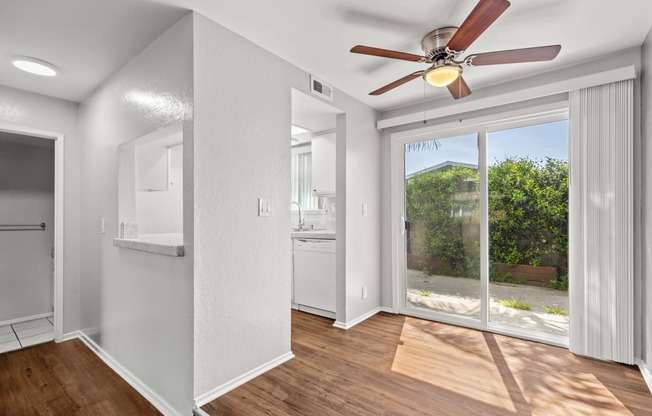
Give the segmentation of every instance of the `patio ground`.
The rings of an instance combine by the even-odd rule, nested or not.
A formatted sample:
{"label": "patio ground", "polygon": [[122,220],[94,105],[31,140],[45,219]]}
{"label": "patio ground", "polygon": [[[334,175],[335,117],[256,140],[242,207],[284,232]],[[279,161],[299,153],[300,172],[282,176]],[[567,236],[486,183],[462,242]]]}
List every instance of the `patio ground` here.
{"label": "patio ground", "polygon": [[[490,320],[518,327],[568,336],[569,320],[568,315],[549,314],[544,311],[544,306],[560,308],[568,311],[568,292],[549,288],[491,282],[489,291],[490,297]],[[430,275],[421,271],[408,269],[407,278],[407,300],[409,305],[420,308],[435,310],[440,312],[473,317],[479,317],[480,311],[480,281],[473,279],[434,275]],[[498,301],[511,299],[530,304],[533,310],[529,311],[506,307]],[[420,291],[428,291],[433,292],[428,296],[421,296]]]}

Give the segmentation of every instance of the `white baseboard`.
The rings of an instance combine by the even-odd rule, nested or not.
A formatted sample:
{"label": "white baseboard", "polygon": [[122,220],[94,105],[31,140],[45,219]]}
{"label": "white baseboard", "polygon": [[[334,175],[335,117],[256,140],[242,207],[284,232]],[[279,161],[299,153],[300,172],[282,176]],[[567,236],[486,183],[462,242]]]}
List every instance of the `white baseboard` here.
{"label": "white baseboard", "polygon": [[195,407],[193,410],[193,415],[196,416],[210,416],[209,414],[204,411],[200,408],[199,407]]}
{"label": "white baseboard", "polygon": [[650,392],[652,393],[652,375],[646,364],[642,360],[638,359],[637,358],[636,362],[645,381]]}
{"label": "white baseboard", "polygon": [[336,313],[334,312],[324,310],[307,306],[303,305],[298,305],[298,310],[304,312],[324,317],[329,319],[333,319],[333,321],[336,317]]}
{"label": "white baseboard", "polygon": [[[144,383],[121,365],[115,359],[81,331],[67,334],[63,339],[71,339],[77,337],[106,364],[136,390],[147,400],[162,413],[165,415],[182,416],[182,414],[177,412],[173,407],[152,390]],[[69,336],[71,338],[65,338]]]}
{"label": "white baseboard", "polygon": [[52,317],[53,313],[51,312],[47,312],[49,313],[46,313],[34,315],[27,317],[18,318],[10,320],[2,321],[0,321],[0,326],[2,326],[19,323],[38,319],[43,318]]}
{"label": "white baseboard", "polygon": [[279,357],[272,360],[236,378],[213,389],[195,398],[195,403],[197,409],[234,389],[262,374],[286,362],[295,357],[291,351]]}
{"label": "white baseboard", "polygon": [[380,306],[348,322],[343,322],[337,321],[332,325],[337,328],[347,330],[362,322],[381,311],[382,309]]}
{"label": "white baseboard", "polygon": [[380,309],[380,311],[393,314],[397,314],[397,312],[394,312],[393,308],[391,307],[381,306]]}
{"label": "white baseboard", "polygon": [[63,335],[61,343],[69,340],[78,338],[81,339],[82,333],[79,331],[72,331],[74,332],[67,333]]}

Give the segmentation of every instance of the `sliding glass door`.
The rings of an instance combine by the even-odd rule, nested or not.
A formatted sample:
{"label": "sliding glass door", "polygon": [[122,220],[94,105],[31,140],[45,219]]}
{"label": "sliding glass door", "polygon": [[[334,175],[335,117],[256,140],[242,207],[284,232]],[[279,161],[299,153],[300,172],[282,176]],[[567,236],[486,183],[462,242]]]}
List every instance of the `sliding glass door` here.
{"label": "sliding glass door", "polygon": [[480,319],[480,242],[477,133],[435,140],[428,140],[404,144],[405,175],[406,251],[406,273],[405,278],[406,304],[414,308]]}
{"label": "sliding glass door", "polygon": [[490,322],[503,324],[527,330],[568,336],[569,324],[568,309],[568,120],[538,124],[489,132],[487,138],[489,214],[489,278]]}
{"label": "sliding glass door", "polygon": [[568,306],[568,124],[564,111],[555,115],[501,124],[480,124],[465,130],[451,130],[451,134],[434,133],[405,136],[393,145],[396,185],[394,192],[400,224],[394,231],[397,244],[397,283],[399,310],[403,313],[483,329],[490,329],[564,345],[569,329]]}

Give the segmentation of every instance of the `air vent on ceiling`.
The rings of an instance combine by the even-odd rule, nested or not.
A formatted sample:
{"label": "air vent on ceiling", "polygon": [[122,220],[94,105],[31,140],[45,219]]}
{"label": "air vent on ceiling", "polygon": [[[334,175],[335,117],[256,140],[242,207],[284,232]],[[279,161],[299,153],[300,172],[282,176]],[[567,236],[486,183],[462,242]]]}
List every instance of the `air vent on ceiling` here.
{"label": "air vent on ceiling", "polygon": [[330,85],[325,83],[319,79],[311,75],[311,92],[316,95],[329,101],[333,101],[333,87]]}

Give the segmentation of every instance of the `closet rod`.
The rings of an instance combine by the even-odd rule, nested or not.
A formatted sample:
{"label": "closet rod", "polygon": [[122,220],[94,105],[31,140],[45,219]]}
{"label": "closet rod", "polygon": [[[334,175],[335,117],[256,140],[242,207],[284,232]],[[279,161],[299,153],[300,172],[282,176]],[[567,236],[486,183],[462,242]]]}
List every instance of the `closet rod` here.
{"label": "closet rod", "polygon": [[[45,230],[46,223],[41,223],[39,224],[0,224],[0,231],[34,231]],[[16,227],[39,227],[37,228],[14,228]],[[6,229],[2,229],[2,227],[10,227]]]}

